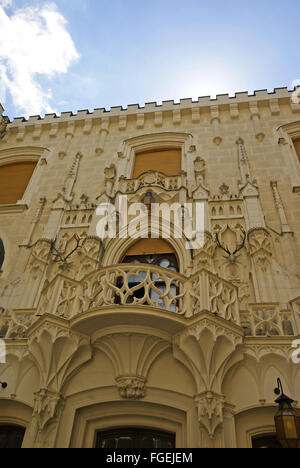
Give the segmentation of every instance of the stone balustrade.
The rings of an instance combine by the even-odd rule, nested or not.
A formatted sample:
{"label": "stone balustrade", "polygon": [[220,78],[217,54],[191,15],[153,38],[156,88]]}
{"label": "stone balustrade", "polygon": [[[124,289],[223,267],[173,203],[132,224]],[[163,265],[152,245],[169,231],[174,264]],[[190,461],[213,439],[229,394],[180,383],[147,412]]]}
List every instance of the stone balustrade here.
{"label": "stone balustrade", "polygon": [[238,291],[235,286],[204,269],[188,278],[179,273],[159,267],[143,264],[122,264],[100,269],[86,276],[80,281],[76,281],[62,274],[57,275],[51,282],[45,285],[37,310],[11,312],[0,308],[0,338],[22,339],[26,337],[26,330],[41,316],[48,314],[69,320],[83,313],[105,308],[125,308],[136,307],[162,310],[182,316],[186,318],[191,318],[203,312],[207,312],[243,327],[247,336],[261,337],[276,336],[292,336],[297,334],[293,310],[288,310],[281,311],[278,304],[252,304],[247,311],[239,311]]}

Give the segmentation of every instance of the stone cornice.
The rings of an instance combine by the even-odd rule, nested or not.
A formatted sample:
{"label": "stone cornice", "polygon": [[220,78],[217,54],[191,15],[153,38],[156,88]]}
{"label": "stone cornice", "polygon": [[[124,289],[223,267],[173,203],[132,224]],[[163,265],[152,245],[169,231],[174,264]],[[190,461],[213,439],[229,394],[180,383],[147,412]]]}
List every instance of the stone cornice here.
{"label": "stone cornice", "polygon": [[0,205],[0,215],[14,214],[18,214],[23,213],[28,209],[28,205],[24,204],[15,204],[13,205]]}

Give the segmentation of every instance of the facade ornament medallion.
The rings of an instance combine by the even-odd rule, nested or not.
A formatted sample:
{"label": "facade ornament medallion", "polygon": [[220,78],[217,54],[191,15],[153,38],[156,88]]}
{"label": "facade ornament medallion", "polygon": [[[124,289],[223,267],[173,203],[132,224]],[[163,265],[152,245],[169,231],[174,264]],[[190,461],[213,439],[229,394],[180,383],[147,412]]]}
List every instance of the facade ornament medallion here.
{"label": "facade ornament medallion", "polygon": [[120,395],[123,399],[134,400],[138,400],[143,399],[146,395],[146,380],[144,377],[132,376],[121,376],[116,379],[116,382]]}

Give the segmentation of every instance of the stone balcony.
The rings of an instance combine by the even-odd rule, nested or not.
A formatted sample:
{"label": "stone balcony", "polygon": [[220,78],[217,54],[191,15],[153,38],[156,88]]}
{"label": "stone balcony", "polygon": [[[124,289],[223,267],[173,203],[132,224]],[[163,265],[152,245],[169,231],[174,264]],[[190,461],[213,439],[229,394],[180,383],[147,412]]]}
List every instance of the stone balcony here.
{"label": "stone balcony", "polygon": [[185,317],[190,318],[202,312],[208,312],[240,325],[237,289],[236,287],[205,270],[200,271],[189,279],[178,273],[155,266],[140,264],[122,264],[101,269],[87,276],[79,283],[60,274],[44,289],[38,310],[38,315],[53,314],[66,319],[71,319],[80,314],[93,309],[102,309],[106,307],[122,308],[137,306],[142,308],[159,309]]}
{"label": "stone balcony", "polygon": [[18,339],[26,338],[26,330],[41,316],[48,315],[67,320],[76,325],[77,330],[87,333],[100,327],[122,324],[141,324],[175,333],[184,328],[202,313],[230,322],[232,325],[244,328],[246,337],[290,336],[297,335],[297,324],[292,310],[281,311],[279,304],[252,304],[247,311],[239,311],[238,291],[235,286],[204,269],[188,278],[176,272],[159,267],[143,264],[122,264],[100,269],[86,276],[80,281],[74,280],[61,273],[44,287],[37,309],[29,310],[0,311],[0,337]]}

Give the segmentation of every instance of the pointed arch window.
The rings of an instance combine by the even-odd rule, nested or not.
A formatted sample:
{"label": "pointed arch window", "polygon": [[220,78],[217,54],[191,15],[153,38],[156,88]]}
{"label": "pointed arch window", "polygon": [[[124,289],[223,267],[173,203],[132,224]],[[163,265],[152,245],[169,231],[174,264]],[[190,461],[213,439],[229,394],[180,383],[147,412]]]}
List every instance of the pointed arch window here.
{"label": "pointed arch window", "polygon": [[0,271],[2,270],[3,262],[4,264],[5,252],[4,245],[2,240],[0,237]]}

